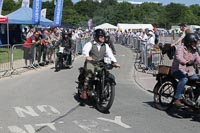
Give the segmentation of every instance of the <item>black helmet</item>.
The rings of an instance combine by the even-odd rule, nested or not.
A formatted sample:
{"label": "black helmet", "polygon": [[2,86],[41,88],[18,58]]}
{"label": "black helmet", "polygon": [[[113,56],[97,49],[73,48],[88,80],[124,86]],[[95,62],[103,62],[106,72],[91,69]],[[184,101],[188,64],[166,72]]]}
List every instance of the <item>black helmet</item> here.
{"label": "black helmet", "polygon": [[105,34],[104,30],[100,29],[96,29],[94,32],[94,35],[93,36],[95,41],[99,41],[98,40],[100,36],[104,36],[105,38]]}
{"label": "black helmet", "polygon": [[65,35],[67,35],[69,34],[65,31],[62,32],[62,36],[64,39]]}
{"label": "black helmet", "polygon": [[184,38],[184,45],[187,47],[191,46],[193,43],[198,43],[196,42],[200,39],[199,38],[196,34],[192,33],[190,33],[186,34],[186,36]]}

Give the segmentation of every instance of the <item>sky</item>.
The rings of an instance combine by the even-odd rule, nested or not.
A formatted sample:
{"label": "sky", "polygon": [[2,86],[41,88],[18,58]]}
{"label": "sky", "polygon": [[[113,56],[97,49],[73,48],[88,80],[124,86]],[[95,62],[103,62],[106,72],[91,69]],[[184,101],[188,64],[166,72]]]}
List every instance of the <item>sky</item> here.
{"label": "sky", "polygon": [[[127,1],[141,2],[159,2],[164,4],[162,5],[166,5],[172,2],[174,3],[178,3],[187,5],[188,6],[194,4],[199,4],[200,6],[200,0],[129,0]],[[72,2],[76,3],[77,2],[80,0],[72,0]]]}
{"label": "sky", "polygon": [[166,5],[172,3],[170,2],[177,3],[184,4],[188,6],[194,4],[200,4],[200,0],[128,0],[131,1],[144,2],[152,1],[153,3],[153,1],[163,3],[163,5]]}

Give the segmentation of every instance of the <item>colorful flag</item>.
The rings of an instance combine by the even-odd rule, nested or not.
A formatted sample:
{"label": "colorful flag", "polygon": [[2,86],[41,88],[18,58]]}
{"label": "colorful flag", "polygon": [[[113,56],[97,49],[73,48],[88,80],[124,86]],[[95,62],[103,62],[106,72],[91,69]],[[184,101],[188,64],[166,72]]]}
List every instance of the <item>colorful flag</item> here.
{"label": "colorful flag", "polygon": [[41,17],[42,17],[46,18],[46,14],[47,8],[45,8],[41,10]]}
{"label": "colorful flag", "polygon": [[92,26],[92,19],[89,19],[88,22],[88,26]]}
{"label": "colorful flag", "polygon": [[61,25],[62,17],[63,4],[64,0],[57,0],[56,5],[54,12],[54,25],[56,26],[60,26]]}
{"label": "colorful flag", "polygon": [[23,0],[22,3],[21,7],[29,7],[30,3],[30,0]]}
{"label": "colorful flag", "polygon": [[40,20],[42,4],[42,0],[34,0],[33,3],[32,17],[32,20],[33,24],[39,24]]}
{"label": "colorful flag", "polygon": [[0,14],[1,16],[2,12],[3,0],[0,0]]}

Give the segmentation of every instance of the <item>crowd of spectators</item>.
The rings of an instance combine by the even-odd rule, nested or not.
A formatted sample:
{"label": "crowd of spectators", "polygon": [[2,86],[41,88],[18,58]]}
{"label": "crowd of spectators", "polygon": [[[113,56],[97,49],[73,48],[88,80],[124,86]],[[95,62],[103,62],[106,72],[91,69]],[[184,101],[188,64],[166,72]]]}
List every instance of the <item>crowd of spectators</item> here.
{"label": "crowd of spectators", "polygon": [[80,40],[84,38],[89,38],[91,34],[90,33],[90,32],[86,30],[72,29],[65,29],[56,27],[41,29],[37,29],[33,27],[30,27],[28,31],[26,28],[25,28],[22,33],[22,37],[21,35],[24,51],[24,55],[25,63],[26,67],[29,67],[33,65],[38,65],[42,66],[46,65],[50,63],[54,63],[55,55],[55,45],[61,38],[63,32],[66,32],[69,36],[74,42],[74,44],[76,44],[74,48],[74,52],[81,53],[82,47],[81,41]]}

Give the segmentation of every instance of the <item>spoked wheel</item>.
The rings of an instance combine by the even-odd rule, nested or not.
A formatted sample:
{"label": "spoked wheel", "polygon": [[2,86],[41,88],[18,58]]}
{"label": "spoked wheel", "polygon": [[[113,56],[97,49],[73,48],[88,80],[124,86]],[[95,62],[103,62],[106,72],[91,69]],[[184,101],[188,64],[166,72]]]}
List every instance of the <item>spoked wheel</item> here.
{"label": "spoked wheel", "polygon": [[56,58],[55,63],[55,70],[58,71],[60,70],[60,67],[59,58]]}
{"label": "spoked wheel", "polygon": [[160,83],[157,83],[154,88],[154,97],[155,107],[161,110],[166,110],[172,105],[174,98],[175,90],[175,86],[171,81],[167,81],[165,82],[161,85]]}
{"label": "spoked wheel", "polygon": [[101,89],[98,89],[97,92],[97,97],[96,106],[97,110],[98,110],[103,113],[107,113],[111,107],[113,103],[115,95],[115,85],[114,85],[111,83],[106,83],[105,88],[104,86],[104,91],[101,91]]}

